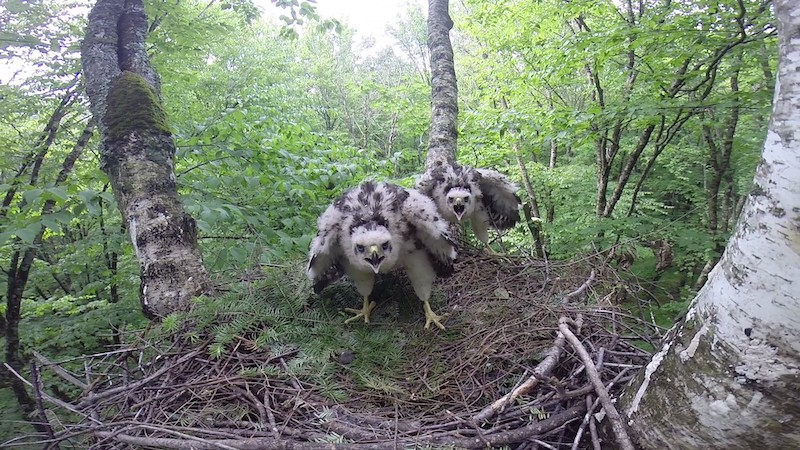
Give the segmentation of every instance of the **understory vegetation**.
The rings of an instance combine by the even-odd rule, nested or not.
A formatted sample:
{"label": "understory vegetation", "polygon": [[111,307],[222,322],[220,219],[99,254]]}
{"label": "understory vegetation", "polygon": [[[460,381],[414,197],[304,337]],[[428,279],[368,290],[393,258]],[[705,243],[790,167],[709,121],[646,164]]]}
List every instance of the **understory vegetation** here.
{"label": "understory vegetation", "polygon": [[[266,15],[249,0],[147,2],[150,55],[161,80],[164,108],[177,146],[176,175],[184,206],[196,220],[204,259],[221,297],[197,299],[197,311],[150,325],[140,311],[138,264],[105,175],[100,169],[99,145],[81,79],[80,48],[89,3],[45,1],[8,1],[0,5],[0,58],[11,70],[0,72],[0,196],[0,278],[3,361],[26,368],[45,359],[75,373],[85,373],[87,356],[113,364],[116,350],[134,341],[141,355],[169,354],[160,344],[179,333],[181,342],[203,344],[203,358],[225,362],[251,351],[265,357],[263,365],[248,365],[241,375],[259,378],[287,372],[286,390],[313,379],[313,393],[329,401],[358,401],[389,411],[383,395],[399,397],[411,415],[423,412],[429,398],[445,395],[452,411],[469,409],[514,387],[487,384],[515,371],[513,360],[537,360],[560,319],[547,305],[584,283],[591,267],[597,267],[600,288],[585,291],[586,304],[602,304],[617,312],[626,353],[652,350],[652,339],[682,312],[722,252],[750,188],[769,120],[777,55],[773,12],[769,0],[590,1],[472,0],[451,3],[456,72],[459,85],[459,163],[500,170],[519,185],[526,217],[516,228],[491,242],[518,265],[539,263],[522,283],[516,273],[498,279],[509,284],[480,295],[471,277],[438,288],[432,303],[450,314],[447,332],[423,332],[417,303],[377,311],[377,326],[343,325],[336,291],[321,299],[310,295],[303,263],[320,213],[341,193],[365,179],[387,180],[410,187],[423,169],[427,148],[431,89],[424,10],[413,1],[389,28],[390,43],[360,40],[351,26],[319,16],[306,1]],[[531,325],[547,332],[530,338],[542,345],[509,344],[493,357],[468,359],[457,345],[482,326],[502,324],[522,315],[531,320],[508,329],[521,333]],[[9,388],[13,373],[3,368],[0,380],[0,443],[33,431],[19,405],[25,397]],[[42,372],[41,386],[63,402],[75,401],[83,389],[48,370]],[[456,393],[452,378],[474,364],[473,394]],[[602,334],[607,316],[589,317],[585,329]],[[228,410],[231,422],[249,418]],[[536,253],[536,235],[547,254]],[[353,364],[341,361],[357,350]],[[530,304],[540,305],[542,313],[531,313]],[[421,348],[440,357],[421,357]],[[482,295],[487,305],[471,303]]]}

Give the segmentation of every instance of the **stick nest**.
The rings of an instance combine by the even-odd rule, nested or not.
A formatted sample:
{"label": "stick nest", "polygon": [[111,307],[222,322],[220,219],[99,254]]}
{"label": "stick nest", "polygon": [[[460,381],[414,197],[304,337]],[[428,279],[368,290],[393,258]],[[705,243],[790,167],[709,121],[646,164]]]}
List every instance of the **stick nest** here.
{"label": "stick nest", "polygon": [[[402,275],[382,278],[372,296],[379,301],[371,324],[345,324],[337,311],[343,306],[360,306],[361,299],[346,280],[325,291],[321,297],[310,296],[307,284],[298,289],[307,297],[302,309],[328,311],[323,320],[335,332],[356,334],[352,348],[331,345],[328,359],[306,372],[295,370],[304,348],[290,345],[272,346],[254,339],[255,332],[238,334],[221,354],[215,351],[213,336],[181,333],[153,338],[142,332],[114,351],[84,357],[79,361],[53,363],[40,354],[36,371],[48,372],[74,385],[81,394],[56,397],[36,377],[31,386],[43,405],[38,419],[49,424],[50,438],[22,437],[6,445],[36,442],[67,448],[281,449],[492,448],[599,448],[615,435],[601,432],[602,388],[614,398],[650,356],[644,348],[658,340],[659,329],[625,314],[614,305],[622,281],[600,256],[568,262],[550,262],[524,257],[496,257],[471,249],[461,252],[454,276],[439,281],[432,303],[435,311],[446,314],[446,331],[424,330],[421,304]],[[399,354],[382,373],[354,371],[362,357],[380,358],[380,350],[364,356],[365,341],[389,331]],[[281,270],[266,268],[257,276],[250,276],[243,285],[287,276]],[[564,331],[577,337],[590,358],[591,369],[565,337]],[[328,377],[313,377],[314,370],[329,373]]]}

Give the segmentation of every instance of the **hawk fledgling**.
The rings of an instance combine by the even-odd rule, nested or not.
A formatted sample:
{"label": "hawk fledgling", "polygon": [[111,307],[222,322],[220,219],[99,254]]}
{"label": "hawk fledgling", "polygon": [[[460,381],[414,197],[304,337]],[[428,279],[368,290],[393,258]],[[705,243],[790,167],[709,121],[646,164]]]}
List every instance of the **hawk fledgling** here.
{"label": "hawk fledgling", "polygon": [[426,317],[425,329],[432,323],[442,329],[441,318],[431,310],[429,299],[436,276],[450,276],[453,272],[453,261],[456,256],[455,246],[449,235],[447,222],[440,216],[433,201],[417,191],[388,183],[368,181],[346,192],[330,206],[318,219],[318,232],[311,244],[307,273],[317,293],[344,273],[351,278],[363,299],[362,310],[347,310],[356,314],[345,322],[362,317],[367,324],[376,302],[369,300],[376,274],[404,268],[416,294],[422,302]]}
{"label": "hawk fledgling", "polygon": [[513,228],[520,219],[520,199],[515,192],[519,189],[504,175],[491,169],[481,169],[457,165],[444,165],[429,170],[417,180],[416,187],[420,192],[432,198],[436,204],[439,212],[444,218],[454,223],[470,222],[476,237],[486,245],[487,251],[494,252],[488,245],[488,228],[503,230]]}

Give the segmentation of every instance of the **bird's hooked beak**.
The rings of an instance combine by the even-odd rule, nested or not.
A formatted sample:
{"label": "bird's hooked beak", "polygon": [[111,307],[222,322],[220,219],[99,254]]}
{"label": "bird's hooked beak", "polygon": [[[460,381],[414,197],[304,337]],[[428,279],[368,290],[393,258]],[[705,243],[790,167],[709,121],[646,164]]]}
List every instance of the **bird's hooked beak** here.
{"label": "bird's hooked beak", "polygon": [[456,216],[459,221],[461,220],[465,212],[466,205],[465,204],[465,199],[461,197],[454,198],[453,209]]}
{"label": "bird's hooked beak", "polygon": [[379,245],[373,245],[368,248],[367,256],[365,260],[370,263],[375,273],[378,273],[381,264],[385,258],[385,257],[379,254]]}

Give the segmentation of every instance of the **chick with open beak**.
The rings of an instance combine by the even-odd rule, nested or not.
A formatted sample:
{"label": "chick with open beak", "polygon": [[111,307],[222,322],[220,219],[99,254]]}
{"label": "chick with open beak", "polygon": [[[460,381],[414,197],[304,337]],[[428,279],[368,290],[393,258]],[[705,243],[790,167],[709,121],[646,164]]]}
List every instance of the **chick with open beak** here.
{"label": "chick with open beak", "polygon": [[358,261],[358,270],[351,271],[350,275],[363,297],[362,309],[345,308],[346,311],[355,315],[344,322],[347,323],[363,318],[365,323],[369,323],[370,315],[375,306],[375,302],[369,299],[369,294],[372,288],[376,274],[389,272],[394,269],[398,262],[400,254],[393,251],[392,235],[386,227],[375,222],[368,222],[355,228],[350,237],[353,243],[352,248],[353,261]]}
{"label": "chick with open beak", "polygon": [[376,302],[370,299],[377,275],[404,269],[417,297],[422,303],[426,329],[433,325],[443,330],[442,318],[431,309],[430,300],[435,280],[439,277],[451,276],[454,270],[453,262],[456,257],[455,244],[449,234],[449,220],[444,220],[434,201],[420,192],[393,184],[376,182],[368,180],[349,190],[331,204],[317,220],[318,233],[311,242],[307,272],[316,294],[344,274],[352,281],[362,298],[362,308],[345,308],[353,314],[345,323],[361,319],[368,324]]}
{"label": "chick with open beak", "polygon": [[454,199],[453,206],[453,210],[457,217],[460,222],[463,216],[466,209],[465,199],[460,197]]}
{"label": "chick with open beak", "polygon": [[[471,192],[467,189],[459,187],[450,189],[450,190],[447,194],[447,201],[452,214],[447,214],[455,217],[455,221],[460,223],[465,216],[470,216],[474,209],[472,202],[472,197]],[[452,221],[452,217],[447,219]]]}
{"label": "chick with open beak", "polygon": [[376,274],[379,272],[381,264],[385,259],[384,253],[381,247],[386,246],[388,251],[391,247],[391,244],[387,242],[380,247],[374,244],[369,246],[365,260],[369,263],[373,270]]}

